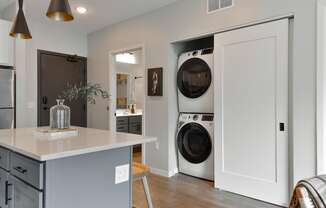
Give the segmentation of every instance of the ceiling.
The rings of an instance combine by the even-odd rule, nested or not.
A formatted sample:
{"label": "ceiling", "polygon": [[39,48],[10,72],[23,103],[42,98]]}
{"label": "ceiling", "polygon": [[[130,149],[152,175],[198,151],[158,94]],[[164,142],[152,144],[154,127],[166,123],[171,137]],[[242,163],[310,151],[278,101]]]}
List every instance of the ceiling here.
{"label": "ceiling", "polygon": [[[73,11],[75,19],[73,22],[65,23],[67,26],[69,23],[69,28],[82,32],[89,33],[101,29],[105,27],[122,21],[137,16],[141,15],[165,6],[169,4],[173,3],[178,0],[69,0],[71,8]],[[25,0],[24,3],[26,7],[26,17],[31,21],[39,21],[43,22],[50,21],[45,14],[47,10],[50,0]],[[87,14],[83,15],[78,14],[75,10],[77,6],[85,6],[88,10]],[[6,6],[11,2],[15,0],[0,0],[0,10]]]}

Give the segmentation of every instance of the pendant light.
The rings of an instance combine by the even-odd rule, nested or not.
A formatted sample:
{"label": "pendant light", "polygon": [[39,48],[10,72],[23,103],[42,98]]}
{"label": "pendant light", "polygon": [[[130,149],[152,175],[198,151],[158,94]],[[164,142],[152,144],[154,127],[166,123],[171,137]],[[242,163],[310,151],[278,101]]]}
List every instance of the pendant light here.
{"label": "pendant light", "polygon": [[12,27],[10,34],[10,36],[17,38],[26,39],[32,39],[32,37],[28,28],[28,27],[23,10],[23,0],[18,0],[19,4],[19,7],[16,18]]}
{"label": "pendant light", "polygon": [[51,0],[48,10],[46,15],[50,18],[57,21],[72,21],[74,18],[72,14],[70,6],[68,0]]}

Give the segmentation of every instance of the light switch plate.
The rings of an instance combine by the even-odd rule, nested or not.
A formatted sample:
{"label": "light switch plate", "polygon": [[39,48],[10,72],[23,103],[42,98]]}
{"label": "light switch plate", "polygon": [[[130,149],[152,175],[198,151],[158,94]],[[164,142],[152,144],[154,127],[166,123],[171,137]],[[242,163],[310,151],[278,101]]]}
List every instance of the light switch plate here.
{"label": "light switch plate", "polygon": [[159,141],[155,142],[155,149],[158,150],[159,150],[159,142],[157,142]]}
{"label": "light switch plate", "polygon": [[118,184],[123,183],[129,181],[130,167],[130,165],[128,164],[124,165],[118,166],[115,168],[115,184]]}

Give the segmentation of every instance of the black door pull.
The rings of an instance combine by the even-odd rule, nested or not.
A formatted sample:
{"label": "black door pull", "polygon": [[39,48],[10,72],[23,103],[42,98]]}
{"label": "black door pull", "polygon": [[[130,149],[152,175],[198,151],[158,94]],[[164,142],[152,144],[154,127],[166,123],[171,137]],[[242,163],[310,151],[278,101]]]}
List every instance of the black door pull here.
{"label": "black door pull", "polygon": [[12,198],[9,198],[9,192],[8,194],[9,190],[9,187],[13,185],[11,184],[7,181],[5,183],[5,205],[8,205],[8,202],[12,200]]}
{"label": "black door pull", "polygon": [[284,123],[280,123],[279,126],[280,131],[284,132],[285,130],[285,124]]}
{"label": "black door pull", "polygon": [[45,96],[42,97],[42,102],[43,104],[47,104],[48,102],[48,98]]}

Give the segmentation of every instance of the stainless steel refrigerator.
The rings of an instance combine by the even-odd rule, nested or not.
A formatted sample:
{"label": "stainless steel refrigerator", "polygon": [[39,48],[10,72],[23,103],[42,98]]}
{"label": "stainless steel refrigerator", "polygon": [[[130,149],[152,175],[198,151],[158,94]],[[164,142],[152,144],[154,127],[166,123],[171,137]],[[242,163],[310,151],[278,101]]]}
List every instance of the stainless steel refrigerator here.
{"label": "stainless steel refrigerator", "polygon": [[4,129],[15,128],[15,71],[13,67],[1,66],[0,67],[0,129]]}

